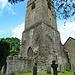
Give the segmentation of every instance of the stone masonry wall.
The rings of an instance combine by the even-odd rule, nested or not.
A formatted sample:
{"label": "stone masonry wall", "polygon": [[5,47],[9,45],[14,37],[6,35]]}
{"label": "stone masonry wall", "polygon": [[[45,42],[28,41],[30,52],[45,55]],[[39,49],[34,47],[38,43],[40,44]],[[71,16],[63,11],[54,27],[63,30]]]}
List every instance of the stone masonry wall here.
{"label": "stone masonry wall", "polygon": [[[64,59],[65,55],[62,55],[65,53],[61,50],[63,50],[63,46],[61,45],[60,34],[57,29],[56,18],[55,11],[53,7],[51,5],[51,9],[48,8],[48,1],[46,0],[29,0],[28,2],[26,14],[25,25],[25,29],[23,33],[22,34],[22,42],[20,52],[18,56],[8,57],[7,60],[7,70],[6,74],[14,74],[28,72],[32,72],[33,68],[34,61],[32,60],[35,58],[36,58],[37,66],[37,71],[41,73],[42,72],[47,72],[47,66],[50,66],[51,65],[53,60],[57,60],[55,61],[57,62],[59,67],[57,68],[60,69],[60,65],[62,64],[62,60]],[[33,10],[32,7],[33,1],[35,3],[35,7]],[[66,63],[66,58],[65,61]]]}
{"label": "stone masonry wall", "polygon": [[21,55],[21,57],[25,58],[26,57],[27,59],[27,52],[29,47],[31,47],[33,51],[33,55],[34,53],[33,58],[34,58],[38,55],[37,61],[38,65],[38,72],[46,72],[46,67],[49,65],[51,65],[53,59],[55,59],[59,65],[59,67],[62,62],[62,54],[61,56],[62,52],[61,51],[60,36],[59,32],[53,28],[49,25],[43,22],[41,22],[34,25],[34,26],[29,29],[25,30],[25,32],[23,32],[23,40],[22,38],[23,42],[22,40],[21,50],[19,55]]}
{"label": "stone masonry wall", "polygon": [[[48,7],[48,1],[46,0],[31,0],[27,2],[29,3],[28,4],[26,14],[25,25],[25,29],[29,28],[34,25],[34,24],[39,22],[42,21],[43,21],[57,30],[56,19],[55,11],[53,7],[51,5],[51,11]],[[32,11],[32,5],[34,1],[35,5],[35,7]]]}
{"label": "stone masonry wall", "polygon": [[74,39],[70,37],[64,45],[64,50],[68,52],[68,57],[71,64],[74,65],[74,70],[75,68],[75,59],[74,61],[75,57],[75,39]]}
{"label": "stone masonry wall", "polygon": [[[7,67],[6,74],[10,74],[8,75],[15,74],[28,72],[32,72],[30,71],[34,68],[32,67],[33,65],[32,60],[25,59],[21,58],[18,58],[18,56],[11,56],[13,57],[8,57],[7,60]],[[29,64],[27,67],[28,62]]]}

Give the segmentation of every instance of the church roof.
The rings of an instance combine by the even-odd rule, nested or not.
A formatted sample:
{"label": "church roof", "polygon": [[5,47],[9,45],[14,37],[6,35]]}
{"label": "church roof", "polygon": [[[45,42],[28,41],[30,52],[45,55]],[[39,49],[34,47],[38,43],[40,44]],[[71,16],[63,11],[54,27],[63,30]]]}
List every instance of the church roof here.
{"label": "church roof", "polygon": [[70,36],[64,44],[65,46],[69,41],[73,41],[71,40],[75,41],[75,39],[71,37]]}

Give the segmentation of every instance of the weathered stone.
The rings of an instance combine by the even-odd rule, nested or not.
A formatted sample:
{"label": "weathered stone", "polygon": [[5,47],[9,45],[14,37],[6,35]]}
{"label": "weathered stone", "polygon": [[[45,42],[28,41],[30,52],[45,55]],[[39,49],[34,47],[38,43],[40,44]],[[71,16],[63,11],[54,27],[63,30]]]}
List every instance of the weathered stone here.
{"label": "weathered stone", "polygon": [[1,72],[2,75],[4,72],[4,67],[3,65]]}
{"label": "weathered stone", "polygon": [[74,67],[72,63],[71,66],[71,72],[74,72]]}
{"label": "weathered stone", "polygon": [[67,53],[68,51],[68,56],[67,56],[70,63],[73,64],[74,64],[74,65],[73,65],[75,69],[75,62],[74,58],[75,60],[75,39],[71,37],[69,37],[65,43],[64,45],[64,49]]}
{"label": "weathered stone", "polygon": [[51,74],[51,66],[47,66],[47,73],[50,74]]}
{"label": "weathered stone", "polygon": [[70,71],[70,63],[66,63],[66,71]]}
{"label": "weathered stone", "polygon": [[61,72],[64,73],[65,73],[65,68],[63,62],[61,65]]}
{"label": "weathered stone", "polygon": [[[63,61],[63,64],[67,63],[71,61],[71,62],[75,63],[74,58],[75,58],[74,53],[72,56],[72,52],[74,52],[75,47],[75,45],[72,49],[70,45],[75,44],[75,43],[72,39],[70,44],[67,43],[63,45],[61,44],[60,35],[59,31],[57,29],[56,18],[55,11],[54,7],[50,5],[49,7],[49,0],[29,0],[27,6],[26,16],[25,21],[25,29],[23,33],[22,34],[22,43],[20,48],[21,48],[18,56],[8,57],[7,60],[7,67],[6,74],[12,74],[28,72],[33,72],[33,65],[34,61],[33,60],[36,56],[37,60],[37,64],[38,62],[37,69],[38,67],[37,72],[43,73],[41,72],[47,72],[47,66],[51,64],[53,60],[57,60],[56,61],[58,64],[59,67],[61,63],[62,64]],[[69,51],[67,55],[66,54],[64,50],[67,49]],[[62,71],[63,73],[64,69],[62,66]],[[51,1],[52,5],[54,5],[53,2],[52,3]],[[57,68],[60,69],[60,67]],[[75,64],[74,67],[75,69]],[[72,61],[71,59],[72,57]]]}
{"label": "weathered stone", "polygon": [[[32,61],[34,61],[29,59],[18,58],[17,56],[15,57],[14,55],[13,57],[8,57],[7,60],[7,69],[6,74],[13,74],[22,73],[29,72],[33,72],[32,68],[33,70],[32,66],[33,68],[33,65]],[[13,60],[10,59],[12,58]],[[27,67],[27,65],[28,65],[28,66]]]}
{"label": "weathered stone", "polygon": [[[23,35],[22,37],[22,41],[24,44],[21,45],[20,55],[23,57],[26,57],[27,59],[28,55],[27,54],[30,47],[32,48],[34,56],[33,54],[33,58],[37,57],[38,63],[37,67],[38,67],[38,72],[46,72],[46,68],[48,66],[44,64],[49,64],[47,65],[51,64],[52,60],[54,60],[54,59],[58,61],[58,62],[62,59],[58,57],[61,57],[60,42],[60,35],[57,29],[56,20],[55,12],[53,7],[51,7],[51,11],[48,7],[48,1],[46,0],[30,0],[28,3],[26,15],[25,29],[22,35]],[[33,10],[32,7],[33,1],[35,3],[35,7]],[[39,67],[38,66],[42,67],[41,68],[41,70]],[[25,43],[24,42],[25,40]]]}

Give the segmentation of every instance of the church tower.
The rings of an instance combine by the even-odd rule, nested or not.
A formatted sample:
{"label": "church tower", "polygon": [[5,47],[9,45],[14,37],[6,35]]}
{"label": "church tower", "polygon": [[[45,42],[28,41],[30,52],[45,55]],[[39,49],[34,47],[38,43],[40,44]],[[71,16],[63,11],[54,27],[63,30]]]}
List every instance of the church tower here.
{"label": "church tower", "polygon": [[61,62],[61,57],[60,42],[60,35],[57,29],[56,18],[54,6],[53,2],[52,2],[48,0],[29,0],[27,6],[26,16],[25,21],[25,28],[23,33],[22,34],[22,41],[20,53],[19,55],[24,58],[31,59],[37,58],[36,59],[36,61],[38,65],[38,72],[44,72],[46,71],[46,67],[52,63],[52,60],[56,60],[58,64],[59,63]]}

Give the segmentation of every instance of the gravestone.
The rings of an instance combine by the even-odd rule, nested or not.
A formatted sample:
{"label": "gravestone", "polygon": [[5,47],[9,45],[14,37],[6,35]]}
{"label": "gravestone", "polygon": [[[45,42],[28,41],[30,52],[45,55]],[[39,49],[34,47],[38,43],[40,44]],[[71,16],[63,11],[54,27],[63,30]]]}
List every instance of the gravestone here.
{"label": "gravestone", "polygon": [[71,72],[74,72],[74,67],[72,63],[71,66]]}
{"label": "gravestone", "polygon": [[65,73],[65,68],[63,63],[61,66],[61,72],[64,73]]}
{"label": "gravestone", "polygon": [[33,75],[37,75],[37,63],[35,63],[33,67]]}
{"label": "gravestone", "polygon": [[61,69],[61,63],[60,65],[60,71]]}
{"label": "gravestone", "polygon": [[70,71],[70,63],[66,63],[66,71]]}
{"label": "gravestone", "polygon": [[51,74],[51,66],[47,66],[47,73],[50,74]]}
{"label": "gravestone", "polygon": [[54,60],[53,59],[51,67],[53,68],[53,73],[54,75],[58,75],[57,72],[57,70],[58,64],[55,64],[56,61]]}
{"label": "gravestone", "polygon": [[74,74],[75,75],[75,71]]}

